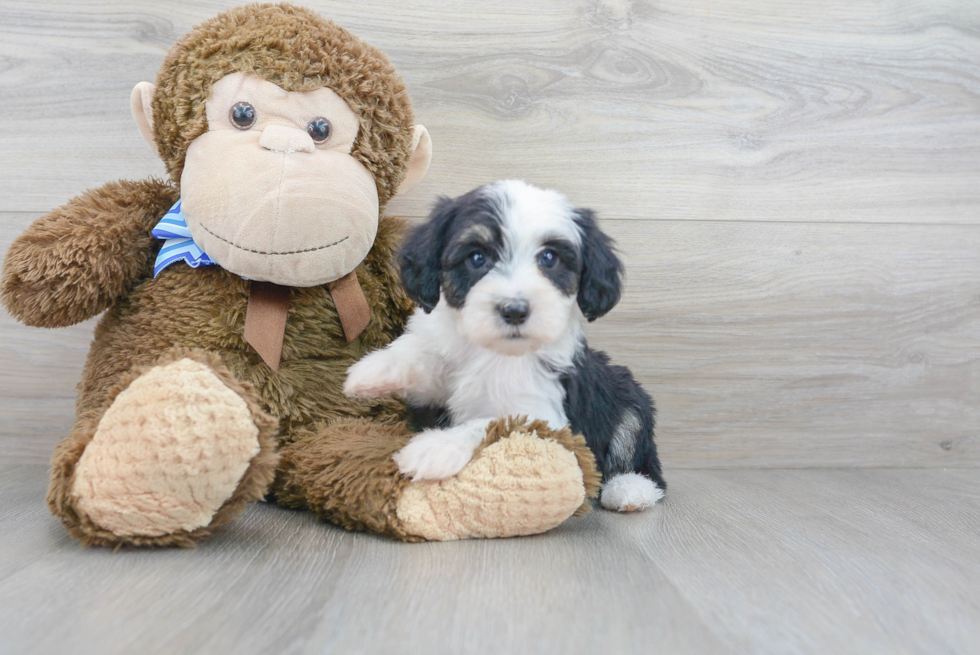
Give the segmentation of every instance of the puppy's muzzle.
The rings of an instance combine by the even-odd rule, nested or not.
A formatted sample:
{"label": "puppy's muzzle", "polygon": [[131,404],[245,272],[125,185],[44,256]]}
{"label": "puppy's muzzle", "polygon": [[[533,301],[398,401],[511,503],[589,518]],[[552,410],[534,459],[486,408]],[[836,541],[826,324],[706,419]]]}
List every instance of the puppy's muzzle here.
{"label": "puppy's muzzle", "polygon": [[498,312],[505,323],[516,326],[523,324],[526,320],[529,314],[529,304],[525,301],[509,301],[509,302],[498,305]]}

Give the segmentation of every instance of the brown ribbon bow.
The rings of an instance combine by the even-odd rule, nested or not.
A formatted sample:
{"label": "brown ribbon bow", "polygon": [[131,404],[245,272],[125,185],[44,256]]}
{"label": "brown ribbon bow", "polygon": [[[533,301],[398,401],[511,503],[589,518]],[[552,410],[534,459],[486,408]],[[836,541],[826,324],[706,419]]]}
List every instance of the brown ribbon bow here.
{"label": "brown ribbon bow", "polygon": [[[278,372],[282,351],[286,321],[290,300],[290,288],[272,283],[252,281],[245,320],[244,337],[273,371]],[[334,301],[346,339],[350,343],[360,335],[370,322],[371,311],[354,271],[329,284],[328,288]]]}

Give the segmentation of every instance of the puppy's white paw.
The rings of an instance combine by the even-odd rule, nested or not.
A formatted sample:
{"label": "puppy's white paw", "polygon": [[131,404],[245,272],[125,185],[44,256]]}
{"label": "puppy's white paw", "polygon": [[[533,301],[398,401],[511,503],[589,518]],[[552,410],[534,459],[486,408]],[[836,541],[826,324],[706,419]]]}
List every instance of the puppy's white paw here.
{"label": "puppy's white paw", "polygon": [[[402,474],[415,480],[440,480],[454,476],[471,460],[474,450],[480,441],[473,442],[470,433],[474,430],[467,430],[463,434],[457,427],[443,430],[428,430],[417,435],[401,450],[392,457]],[[485,426],[481,431],[485,435]]]}
{"label": "puppy's white paw", "polygon": [[346,396],[368,399],[394,395],[403,395],[410,390],[420,377],[420,371],[410,364],[397,361],[387,355],[384,350],[367,356],[349,368],[343,389]]}
{"label": "puppy's white paw", "polygon": [[632,472],[614,476],[605,483],[602,490],[600,500],[603,507],[610,510],[621,512],[641,511],[652,505],[664,497],[664,491],[646,476]]}

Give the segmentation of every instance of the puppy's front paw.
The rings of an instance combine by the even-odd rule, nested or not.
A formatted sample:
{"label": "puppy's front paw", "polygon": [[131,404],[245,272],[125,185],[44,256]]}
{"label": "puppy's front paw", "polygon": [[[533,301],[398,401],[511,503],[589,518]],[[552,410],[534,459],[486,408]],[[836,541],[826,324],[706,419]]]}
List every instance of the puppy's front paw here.
{"label": "puppy's front paw", "polygon": [[370,355],[350,367],[344,386],[344,393],[349,397],[355,397],[368,399],[394,395],[403,395],[415,384],[419,377],[419,372],[410,364],[394,361],[387,357]]}
{"label": "puppy's front paw", "polygon": [[451,430],[432,430],[418,434],[401,450],[393,456],[402,474],[415,480],[440,480],[454,476],[469,462],[475,449],[473,445],[461,441]]}

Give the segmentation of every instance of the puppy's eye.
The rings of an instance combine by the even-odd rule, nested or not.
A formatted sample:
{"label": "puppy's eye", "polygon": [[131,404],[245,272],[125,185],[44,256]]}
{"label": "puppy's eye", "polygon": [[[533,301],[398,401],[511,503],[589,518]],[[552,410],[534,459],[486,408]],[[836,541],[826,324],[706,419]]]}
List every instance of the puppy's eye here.
{"label": "puppy's eye", "polygon": [[322,117],[316,117],[307,125],[307,131],[311,138],[317,143],[322,143],[329,139],[331,132],[331,125],[329,121]]}
{"label": "puppy's eye", "polygon": [[540,253],[538,261],[539,265],[543,268],[549,269],[554,267],[558,261],[557,253],[551,249],[546,249]]}
{"label": "puppy's eye", "polygon": [[486,259],[483,253],[479,251],[474,251],[468,256],[466,261],[469,268],[473,270],[479,270],[486,266]]}
{"label": "puppy's eye", "polygon": [[244,130],[248,130],[255,124],[257,117],[257,113],[253,105],[247,102],[238,102],[231,108],[229,117],[231,122],[237,129]]}

